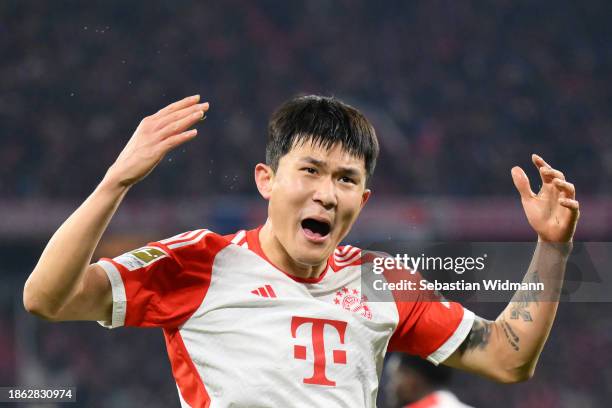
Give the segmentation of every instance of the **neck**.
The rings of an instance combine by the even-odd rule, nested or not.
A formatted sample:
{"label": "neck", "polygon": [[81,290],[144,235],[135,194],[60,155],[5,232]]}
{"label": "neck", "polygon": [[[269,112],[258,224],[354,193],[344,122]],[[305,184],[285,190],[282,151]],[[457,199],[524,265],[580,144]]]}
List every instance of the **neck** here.
{"label": "neck", "polygon": [[302,279],[316,279],[323,273],[327,265],[327,262],[317,265],[307,265],[296,262],[287,252],[275,236],[273,232],[271,221],[268,219],[259,232],[259,240],[262,251],[271,263],[284,272],[294,277]]}

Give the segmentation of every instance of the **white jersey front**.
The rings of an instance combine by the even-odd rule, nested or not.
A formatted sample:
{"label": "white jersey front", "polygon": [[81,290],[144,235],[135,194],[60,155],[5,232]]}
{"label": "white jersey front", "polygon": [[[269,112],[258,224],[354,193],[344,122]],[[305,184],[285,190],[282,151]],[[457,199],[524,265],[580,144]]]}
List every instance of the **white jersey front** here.
{"label": "white jersey front", "polygon": [[106,272],[112,285],[113,303],[112,322],[100,322],[107,327],[132,326],[162,328],[182,407],[374,407],[385,351],[401,351],[422,356],[437,364],[447,358],[465,338],[472,326],[473,314],[455,302],[370,302],[361,292],[361,250],[352,246],[339,247],[330,258],[325,272],[317,279],[297,279],[276,268],[264,255],[259,244],[259,229],[222,236],[207,230],[190,231],[146,246],[113,259],[103,258],[98,263]]}

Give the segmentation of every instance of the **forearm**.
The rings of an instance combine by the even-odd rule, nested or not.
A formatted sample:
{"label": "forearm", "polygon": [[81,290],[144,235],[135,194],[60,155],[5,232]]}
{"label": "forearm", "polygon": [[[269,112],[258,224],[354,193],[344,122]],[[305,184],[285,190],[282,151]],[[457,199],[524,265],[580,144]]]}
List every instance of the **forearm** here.
{"label": "forearm", "polygon": [[542,186],[537,195],[531,190],[529,180],[523,170],[516,166],[512,169],[512,177],[515,185],[521,196],[521,201],[528,221],[538,235],[539,242],[523,282],[528,283],[543,284],[543,291],[520,290],[516,293],[509,304],[495,321],[490,321],[477,317],[469,334],[457,351],[450,356],[444,364],[471,371],[502,382],[515,382],[525,380],[533,374],[537,361],[551,329],[556,313],[565,273],[566,263],[572,248],[572,240],[580,213],[579,203],[575,198],[575,188],[573,184],[566,181],[563,173],[551,167],[539,156],[534,154],[531,159],[540,172]]}
{"label": "forearm", "polygon": [[[60,317],[69,320],[78,318],[104,315],[107,311],[105,302],[111,293],[105,275],[101,284],[98,268],[91,268],[94,272],[86,275],[93,253],[117,208],[130,187],[148,175],[170,150],[194,138],[197,134],[196,129],[186,130],[201,120],[209,107],[208,103],[198,104],[199,95],[194,95],[173,103],[142,120],[134,133],[98,187],[55,233],[47,245],[38,263],[25,284],[23,298],[25,308],[35,314],[53,319],[64,306],[70,305],[73,309]],[[81,308],[88,303],[89,311],[75,310]]]}
{"label": "forearm", "polygon": [[552,327],[558,306],[559,298],[563,283],[567,259],[571,250],[571,243],[553,243],[539,242],[523,282],[528,283],[543,284],[543,291],[525,290],[520,290],[516,292],[511,301],[496,320],[492,329],[496,341],[501,343],[494,348],[500,353],[499,358],[505,367],[521,378],[530,377],[533,373],[538,359]]}
{"label": "forearm", "polygon": [[129,188],[116,181],[109,174],[104,179],[83,203],[61,226],[50,239],[37,264],[26,282],[24,289],[24,303],[29,304],[30,308],[42,313],[51,315],[61,308],[64,301],[78,285],[91,259],[100,239],[112,217]]}

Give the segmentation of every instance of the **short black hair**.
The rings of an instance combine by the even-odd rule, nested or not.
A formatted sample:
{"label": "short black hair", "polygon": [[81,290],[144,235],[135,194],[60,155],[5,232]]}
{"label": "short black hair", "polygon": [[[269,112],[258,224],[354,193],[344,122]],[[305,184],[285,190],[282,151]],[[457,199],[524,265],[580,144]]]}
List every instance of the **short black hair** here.
{"label": "short black hair", "polygon": [[430,385],[437,387],[442,387],[450,383],[452,376],[452,372],[451,368],[443,365],[436,366],[433,364],[419,357],[406,354],[402,354],[400,361],[399,370],[410,371],[415,372],[422,376]]}
{"label": "short black hair", "polygon": [[272,115],[268,127],[268,139],[266,147],[266,163],[276,172],[280,159],[299,143],[309,142],[329,150],[339,142],[343,150],[365,161],[366,181],[372,176],[379,151],[379,147],[374,128],[362,113],[353,107],[334,97],[327,97],[315,95],[293,97],[281,105]]}

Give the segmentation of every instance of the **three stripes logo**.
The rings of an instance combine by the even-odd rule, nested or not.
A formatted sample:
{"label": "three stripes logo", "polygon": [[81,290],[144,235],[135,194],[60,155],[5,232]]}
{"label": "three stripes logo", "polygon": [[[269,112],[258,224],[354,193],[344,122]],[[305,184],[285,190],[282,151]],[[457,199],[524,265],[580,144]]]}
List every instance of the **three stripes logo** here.
{"label": "three stripes logo", "polygon": [[257,288],[257,289],[251,291],[253,294],[264,297],[276,298],[277,297],[273,289],[270,285],[265,285],[265,286]]}

